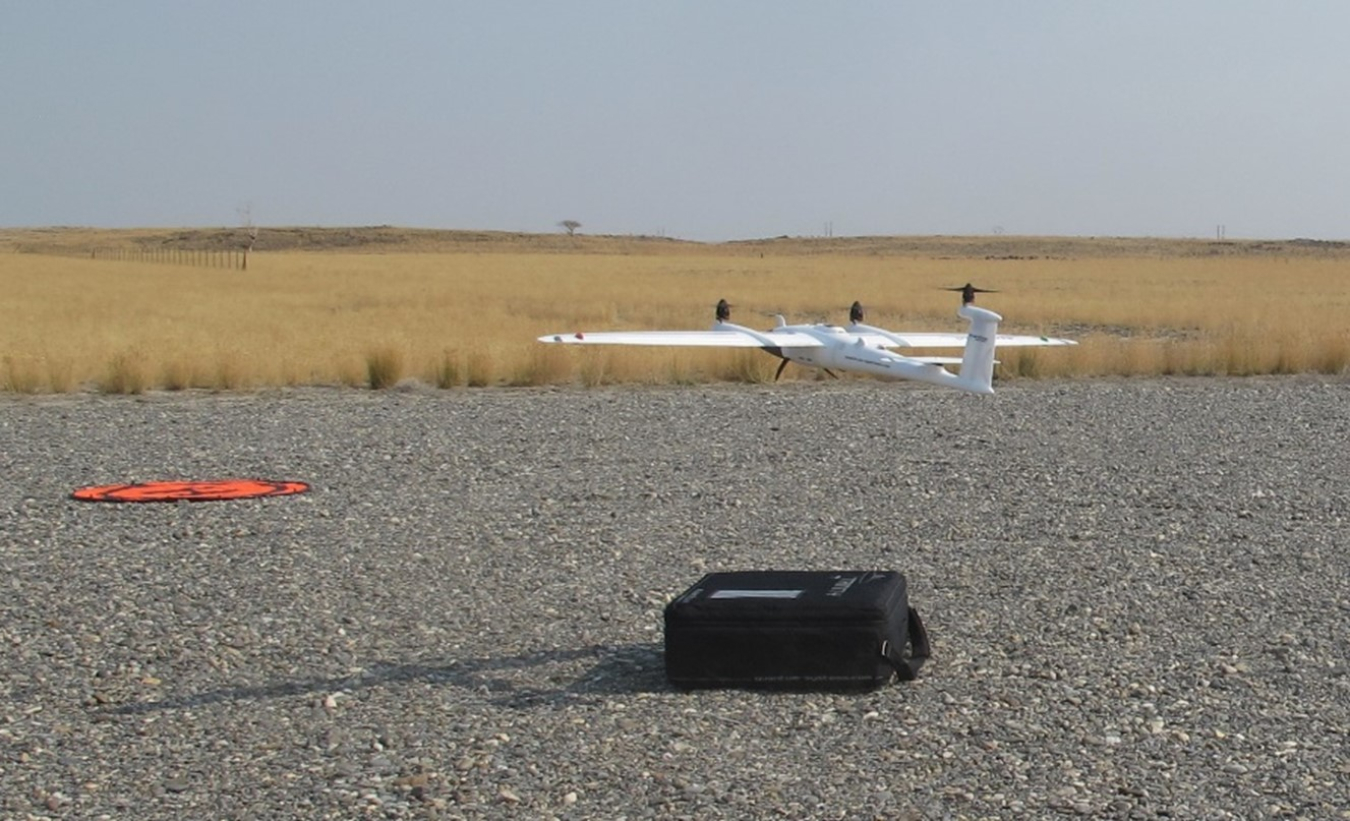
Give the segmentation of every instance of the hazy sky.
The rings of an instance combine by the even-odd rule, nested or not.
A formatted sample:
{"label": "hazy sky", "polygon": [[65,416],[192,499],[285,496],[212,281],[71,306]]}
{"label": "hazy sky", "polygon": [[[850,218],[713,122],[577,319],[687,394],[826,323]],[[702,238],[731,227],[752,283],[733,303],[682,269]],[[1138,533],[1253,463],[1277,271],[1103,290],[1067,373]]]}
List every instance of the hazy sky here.
{"label": "hazy sky", "polygon": [[653,234],[704,240],[819,234],[1013,234],[1211,236],[1224,224],[1227,237],[1350,239],[1350,2],[1183,0],[970,2],[777,0],[408,2],[146,0],[67,2],[0,0],[0,226],[239,226],[245,208],[257,225],[369,225],[551,231],[565,218],[582,222],[584,233]]}

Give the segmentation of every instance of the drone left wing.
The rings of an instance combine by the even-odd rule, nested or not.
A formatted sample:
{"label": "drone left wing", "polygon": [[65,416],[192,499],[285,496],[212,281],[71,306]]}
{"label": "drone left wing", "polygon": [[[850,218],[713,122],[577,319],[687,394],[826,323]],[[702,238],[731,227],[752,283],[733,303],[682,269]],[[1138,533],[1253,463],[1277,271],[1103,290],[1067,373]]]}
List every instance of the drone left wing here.
{"label": "drone left wing", "polygon": [[687,331],[580,332],[565,334],[555,334],[538,337],[538,341],[547,343],[655,346],[723,347],[757,348],[778,347],[818,347],[823,343],[807,334],[776,332],[752,332],[745,330],[728,328],[723,330]]}

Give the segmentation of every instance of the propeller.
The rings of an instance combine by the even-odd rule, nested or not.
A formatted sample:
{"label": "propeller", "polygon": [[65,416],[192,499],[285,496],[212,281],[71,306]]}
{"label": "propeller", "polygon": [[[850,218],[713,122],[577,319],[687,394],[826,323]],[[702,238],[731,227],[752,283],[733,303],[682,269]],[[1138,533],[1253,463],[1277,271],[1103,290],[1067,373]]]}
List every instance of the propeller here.
{"label": "propeller", "polygon": [[978,288],[967,282],[964,286],[943,288],[943,290],[958,292],[962,293],[962,298],[963,304],[969,304],[974,302],[976,293],[997,293],[998,291],[994,290]]}
{"label": "propeller", "polygon": [[715,314],[717,321],[722,322],[729,321],[731,314],[730,309],[735,306],[731,306],[725,299],[720,299],[716,305]]}
{"label": "propeller", "polygon": [[864,309],[859,301],[854,301],[851,306],[849,316],[851,323],[858,324],[862,322],[864,318]]}
{"label": "propeller", "polygon": [[774,381],[777,382],[790,360],[784,358],[777,369],[775,374]]}

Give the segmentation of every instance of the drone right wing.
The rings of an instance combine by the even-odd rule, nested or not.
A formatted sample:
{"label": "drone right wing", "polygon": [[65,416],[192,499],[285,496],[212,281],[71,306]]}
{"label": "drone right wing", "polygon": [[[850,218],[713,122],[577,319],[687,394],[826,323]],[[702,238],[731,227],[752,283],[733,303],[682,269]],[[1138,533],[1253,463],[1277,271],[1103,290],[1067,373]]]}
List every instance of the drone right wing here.
{"label": "drone right wing", "polygon": [[[893,348],[913,347],[924,348],[962,348],[967,344],[968,334],[962,333],[927,332],[889,332],[883,342],[882,347]],[[1055,346],[1077,345],[1075,341],[1066,339],[1041,336],[998,334],[995,338],[996,347]]]}

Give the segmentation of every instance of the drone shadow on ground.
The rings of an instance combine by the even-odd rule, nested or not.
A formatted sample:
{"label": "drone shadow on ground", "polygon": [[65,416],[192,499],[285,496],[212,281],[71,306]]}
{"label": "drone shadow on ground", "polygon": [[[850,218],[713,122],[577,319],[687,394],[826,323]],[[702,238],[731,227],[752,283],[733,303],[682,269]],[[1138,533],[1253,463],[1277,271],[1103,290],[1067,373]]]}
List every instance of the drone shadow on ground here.
{"label": "drone shadow on ground", "polygon": [[[631,644],[623,645],[596,645],[572,649],[547,650],[512,656],[449,660],[443,664],[377,663],[356,675],[332,677],[319,677],[252,686],[232,687],[152,701],[102,706],[107,715],[134,715],[308,695],[320,699],[334,693],[354,694],[371,688],[415,683],[440,684],[479,692],[489,704],[516,709],[544,708],[600,700],[613,695],[677,691],[665,679],[663,649],[660,644]],[[594,663],[580,676],[548,671],[553,666],[564,668],[587,659]]]}

